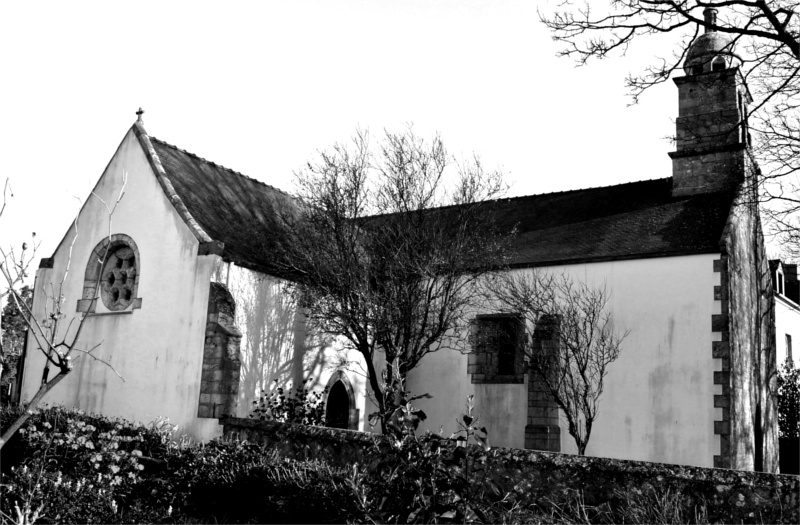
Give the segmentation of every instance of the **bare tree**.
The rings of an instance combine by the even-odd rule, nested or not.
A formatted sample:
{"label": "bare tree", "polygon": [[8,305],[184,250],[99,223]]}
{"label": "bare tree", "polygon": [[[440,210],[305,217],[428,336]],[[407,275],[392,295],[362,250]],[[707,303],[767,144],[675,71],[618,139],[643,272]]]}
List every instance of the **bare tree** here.
{"label": "bare tree", "polygon": [[605,9],[597,7],[600,2],[585,2],[579,8],[564,1],[552,12],[540,12],[540,20],[551,30],[554,40],[564,45],[558,55],[573,58],[582,65],[594,58],[604,58],[617,54],[625,55],[630,45],[647,37],[665,35],[674,36],[670,57],[659,58],[642,72],[630,74],[625,80],[633,102],[637,104],[643,92],[679,73],[693,42],[703,30],[721,33],[728,39],[725,52],[737,52],[741,71],[755,101],[745,116],[753,136],[752,151],[764,172],[759,181],[760,196],[773,229],[784,241],[789,256],[800,257],[797,213],[800,209],[800,67],[800,1],[789,0],[610,0]]}
{"label": "bare tree", "polygon": [[[68,249],[68,256],[66,268],[59,282],[50,284],[46,290],[45,318],[37,318],[28,304],[20,295],[18,287],[25,279],[32,256],[25,257],[26,244],[19,256],[14,256],[13,250],[4,250],[0,247],[0,279],[4,288],[3,293],[8,294],[10,302],[17,310],[27,325],[29,336],[33,338],[36,348],[46,357],[40,387],[28,403],[25,411],[5,430],[0,438],[0,450],[31,415],[31,409],[37,406],[44,396],[66,377],[72,371],[74,360],[87,356],[106,365],[122,380],[122,377],[111,364],[92,354],[101,344],[88,347],[79,339],[90,309],[65,324],[66,316],[63,288],[69,274],[73,248],[78,236],[78,218],[76,217],[73,226],[75,233]],[[98,199],[106,208],[108,220],[108,237],[112,232],[112,218],[117,206],[124,195],[127,174],[123,174],[123,183],[115,202],[109,204],[93,192],[92,197]],[[101,286],[97,286],[92,301],[96,301]],[[50,378],[51,366],[58,370],[56,375]],[[101,262],[107,259],[109,252],[108,246]]]}
{"label": "bare tree", "polygon": [[[379,144],[372,148],[368,132],[358,132],[349,145],[337,144],[296,175],[301,211],[290,218],[284,260],[298,285],[299,303],[308,310],[311,323],[324,333],[338,337],[363,357],[371,390],[380,413],[382,429],[402,397],[402,379],[430,352],[460,344],[459,334],[465,323],[465,315],[476,298],[475,282],[491,268],[502,262],[506,244],[496,233],[488,200],[501,194],[505,189],[500,172],[485,170],[477,158],[455,163],[437,135],[428,141],[415,136],[410,127],[402,133],[386,132]],[[379,351],[385,358],[385,370],[375,369]]]}
{"label": "bare tree", "polygon": [[616,330],[607,307],[609,295],[605,288],[595,288],[583,282],[576,282],[566,275],[557,276],[541,271],[497,273],[487,283],[488,299],[498,304],[501,309],[518,316],[530,334],[521,343],[528,365],[542,381],[567,419],[569,432],[575,440],[579,454],[583,455],[599,412],[599,400],[602,394],[609,365],[619,357],[621,344],[629,332]]}

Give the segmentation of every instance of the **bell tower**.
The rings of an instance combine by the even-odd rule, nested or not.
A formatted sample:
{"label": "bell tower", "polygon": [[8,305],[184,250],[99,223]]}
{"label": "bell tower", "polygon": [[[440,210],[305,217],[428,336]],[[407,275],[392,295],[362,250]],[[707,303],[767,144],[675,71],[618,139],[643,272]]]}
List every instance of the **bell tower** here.
{"label": "bell tower", "polygon": [[[707,29],[706,32],[695,40],[688,50],[684,64],[685,76],[673,79],[679,90],[679,115],[676,122],[676,151],[669,153],[673,163],[673,197],[713,192],[728,188],[744,180],[747,169],[747,150],[750,141],[747,123],[747,109],[752,100],[739,68],[741,60],[733,51],[733,40],[728,34]],[[706,23],[716,24],[717,8],[707,8],[704,12]]]}

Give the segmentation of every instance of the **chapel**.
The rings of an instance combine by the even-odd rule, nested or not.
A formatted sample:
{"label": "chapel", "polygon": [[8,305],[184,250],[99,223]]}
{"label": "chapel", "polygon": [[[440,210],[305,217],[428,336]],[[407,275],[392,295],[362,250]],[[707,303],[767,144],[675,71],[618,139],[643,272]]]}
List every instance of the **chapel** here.
{"label": "chapel", "polygon": [[[640,182],[497,200],[501,227],[515,232],[508,272],[546,271],[608,288],[613,322],[630,333],[607,376],[601,410],[586,452],[590,455],[700,466],[777,471],[777,412],[770,386],[776,367],[772,277],[753,193],[759,170],[751,155],[747,119],[750,96],[729,36],[711,31],[696,38],[686,57],[683,76],[673,79],[677,87],[676,148],[670,153],[673,176],[654,180],[644,165]],[[293,285],[276,256],[283,241],[279,217],[297,205],[289,194],[149,135],[140,114],[125,135],[79,214],[80,235],[70,227],[52,256],[41,261],[34,287],[33,315],[43,319],[52,308],[54,284],[58,286],[69,316],[85,317],[80,337],[89,343],[103,341],[94,354],[114,367],[84,357],[46,401],[145,422],[166,416],[187,434],[203,441],[220,435],[222,416],[247,417],[260,396],[277,386],[303,386],[326,393],[326,424],[339,428],[371,432],[366,415],[373,410],[359,355],[334,340],[316,335],[287,289]],[[493,445],[575,454],[562,414],[519,354],[484,343],[464,352],[435,352],[408,376],[408,389],[434,397],[420,401],[433,431],[454,432],[453,419],[471,394]],[[21,401],[30,400],[38,388],[45,359],[34,337],[29,337],[21,375]],[[516,330],[513,318],[487,303],[471,322],[501,330]],[[114,203],[123,186],[126,196],[116,206],[110,233],[106,203]],[[74,330],[76,325],[61,324],[60,330]]]}

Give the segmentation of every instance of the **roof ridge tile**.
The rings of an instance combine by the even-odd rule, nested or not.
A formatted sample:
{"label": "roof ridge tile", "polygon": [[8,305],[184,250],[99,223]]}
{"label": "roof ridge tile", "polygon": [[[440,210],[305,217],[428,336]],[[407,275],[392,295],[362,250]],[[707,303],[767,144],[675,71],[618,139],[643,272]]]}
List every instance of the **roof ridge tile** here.
{"label": "roof ridge tile", "polygon": [[671,180],[673,177],[662,177],[664,178],[648,179],[642,179],[640,180],[602,186],[585,187],[567,190],[554,191],[541,193],[535,193],[510,197],[503,197],[496,199],[497,201],[537,197],[562,194],[565,194],[595,190],[615,188],[624,186],[644,183],[649,182],[665,182]]}

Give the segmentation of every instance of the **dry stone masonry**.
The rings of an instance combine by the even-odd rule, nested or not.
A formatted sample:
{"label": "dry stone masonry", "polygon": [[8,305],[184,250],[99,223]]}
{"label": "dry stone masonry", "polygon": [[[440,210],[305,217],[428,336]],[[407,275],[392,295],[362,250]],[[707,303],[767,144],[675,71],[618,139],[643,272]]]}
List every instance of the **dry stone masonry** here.
{"label": "dry stone masonry", "polygon": [[[708,523],[800,523],[800,477],[787,475],[674,465],[562,454],[516,449],[493,448],[486,454],[487,476],[504,492],[516,492],[519,498],[531,501],[559,501],[580,489],[586,505],[598,505],[618,497],[621,491],[646,491],[662,496],[679,493],[686,497],[686,504],[706,507]],[[277,450],[284,456],[297,459],[317,459],[340,465],[365,464],[372,453],[390,445],[384,436],[351,431],[238,418],[223,418],[224,436],[230,439],[241,439]],[[482,447],[469,446],[469,454],[479,456],[484,454]],[[455,441],[447,441],[445,447],[456,447]],[[687,508],[685,516],[691,516],[692,508]]]}

